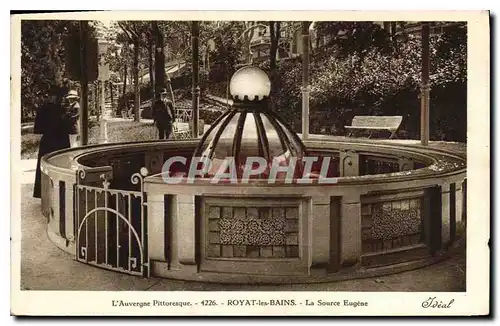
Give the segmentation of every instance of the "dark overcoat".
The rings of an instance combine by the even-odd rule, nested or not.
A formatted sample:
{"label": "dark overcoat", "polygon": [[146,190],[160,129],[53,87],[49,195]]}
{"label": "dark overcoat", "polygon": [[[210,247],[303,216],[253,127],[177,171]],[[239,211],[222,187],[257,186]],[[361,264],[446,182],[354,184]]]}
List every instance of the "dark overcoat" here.
{"label": "dark overcoat", "polygon": [[157,99],[154,103],[152,108],[153,118],[155,122],[158,127],[163,127],[167,125],[172,124],[175,119],[175,112],[173,104],[170,100],[162,101],[161,99]]}
{"label": "dark overcoat", "polygon": [[34,133],[42,135],[39,146],[38,157],[35,179],[34,190],[33,196],[37,198],[41,198],[41,172],[40,168],[41,158],[45,155],[52,152],[70,147],[69,135],[73,130],[74,126],[73,125],[74,121],[72,116],[68,115],[64,109],[60,104],[46,103],[37,109],[34,127]]}

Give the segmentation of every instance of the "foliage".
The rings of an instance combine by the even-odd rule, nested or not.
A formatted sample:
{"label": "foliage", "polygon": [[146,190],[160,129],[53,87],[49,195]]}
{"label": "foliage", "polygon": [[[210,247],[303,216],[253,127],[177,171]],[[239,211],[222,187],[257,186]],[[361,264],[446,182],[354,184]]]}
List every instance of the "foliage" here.
{"label": "foliage", "polygon": [[320,39],[327,39],[323,47],[327,48],[336,47],[338,50],[337,57],[345,57],[356,52],[358,56],[362,57],[370,51],[374,49],[378,51],[382,51],[389,55],[391,48],[391,43],[389,39],[389,34],[379,25],[372,22],[319,22],[316,27],[317,31],[317,37]]}
{"label": "foliage", "polygon": [[[325,132],[340,135],[345,135],[344,125],[349,125],[354,115],[400,115],[404,116],[402,128],[410,138],[419,138],[419,126],[420,104],[419,93],[421,59],[420,39],[410,36],[404,40],[400,40],[391,52],[381,51],[379,46],[375,46],[345,55],[338,51],[340,45],[333,45],[329,48],[321,48],[313,56],[311,67],[311,90],[310,97],[311,119],[310,127],[312,132]],[[466,122],[463,118],[466,114],[466,31],[463,25],[446,29],[445,33],[431,38],[431,135],[433,139],[465,140]],[[280,89],[275,100],[278,111],[295,126],[296,130],[300,130],[301,109],[301,63],[297,60],[289,60],[279,65]],[[324,121],[335,121],[333,125]]]}
{"label": "foliage", "polygon": [[41,139],[41,135],[33,134],[31,133],[21,134],[21,158],[24,159],[33,159],[37,158],[40,140]]}
{"label": "foliage", "polygon": [[240,58],[243,53],[242,47],[243,45],[240,36],[244,27],[243,22],[231,21],[229,22],[220,22],[214,32],[214,36],[213,40],[215,45],[215,48],[211,55],[211,60],[215,65],[214,69],[210,70],[209,79],[211,83],[216,83],[227,80],[235,71]]}
{"label": "foliage", "polygon": [[214,123],[220,116],[222,113],[222,111],[212,110],[200,110],[200,119],[205,121],[204,122],[204,123],[210,125]]}
{"label": "foliage", "polygon": [[[43,97],[51,85],[74,84],[70,81],[65,81],[66,72],[65,65],[65,39],[72,30],[78,30],[78,22],[66,20],[23,20],[21,24],[21,97],[22,117],[25,118],[32,115],[33,111],[44,101]],[[89,35],[92,37],[95,33],[95,23],[89,22]]]}

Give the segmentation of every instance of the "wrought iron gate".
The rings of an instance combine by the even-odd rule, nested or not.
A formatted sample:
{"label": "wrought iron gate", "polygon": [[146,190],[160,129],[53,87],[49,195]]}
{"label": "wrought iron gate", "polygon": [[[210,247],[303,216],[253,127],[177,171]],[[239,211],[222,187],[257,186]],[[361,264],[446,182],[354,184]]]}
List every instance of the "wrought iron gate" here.
{"label": "wrought iron gate", "polygon": [[140,191],[133,191],[113,189],[109,188],[110,183],[106,178],[105,174],[100,175],[102,182],[102,187],[81,184],[86,177],[86,170],[78,170],[77,175],[77,183],[75,187],[75,213],[76,257],[78,261],[99,267],[129,274],[149,277],[150,272],[147,248],[147,234],[146,197],[143,186],[143,178],[147,175],[147,171],[144,167],[140,173],[136,173],[131,176],[131,182],[135,185],[140,185]]}

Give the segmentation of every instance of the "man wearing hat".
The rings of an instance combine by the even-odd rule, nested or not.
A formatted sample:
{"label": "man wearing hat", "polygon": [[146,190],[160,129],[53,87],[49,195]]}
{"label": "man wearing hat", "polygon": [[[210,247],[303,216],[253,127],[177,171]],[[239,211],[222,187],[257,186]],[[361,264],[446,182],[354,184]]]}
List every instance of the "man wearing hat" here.
{"label": "man wearing hat", "polygon": [[159,139],[168,139],[172,131],[172,127],[175,117],[175,112],[172,101],[168,98],[167,94],[167,90],[163,87],[157,95],[154,103],[152,109],[153,118],[158,129],[159,133]]}
{"label": "man wearing hat", "polygon": [[78,122],[80,110],[79,99],[80,99],[76,90],[71,90],[65,95],[66,105],[66,113],[68,117],[70,139],[71,147],[75,147],[78,146]]}

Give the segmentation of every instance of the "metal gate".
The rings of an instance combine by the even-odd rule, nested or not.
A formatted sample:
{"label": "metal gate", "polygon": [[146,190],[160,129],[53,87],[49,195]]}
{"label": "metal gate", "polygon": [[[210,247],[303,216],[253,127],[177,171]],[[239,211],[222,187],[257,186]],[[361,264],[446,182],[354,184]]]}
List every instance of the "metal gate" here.
{"label": "metal gate", "polygon": [[140,191],[133,191],[113,189],[109,188],[110,184],[105,175],[101,173],[102,187],[82,184],[86,177],[86,170],[78,170],[77,175],[77,183],[75,187],[75,213],[76,257],[78,261],[99,267],[124,273],[148,277],[150,273],[147,249],[147,234],[146,197],[143,186],[143,178],[147,175],[147,171],[144,167],[140,173],[136,173],[131,176],[132,185],[140,185]]}

